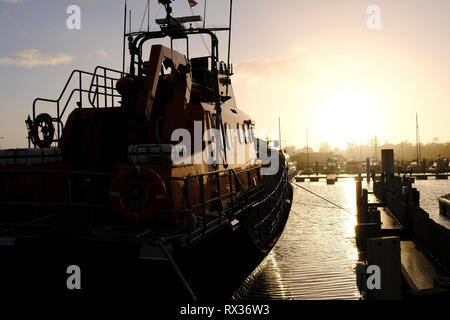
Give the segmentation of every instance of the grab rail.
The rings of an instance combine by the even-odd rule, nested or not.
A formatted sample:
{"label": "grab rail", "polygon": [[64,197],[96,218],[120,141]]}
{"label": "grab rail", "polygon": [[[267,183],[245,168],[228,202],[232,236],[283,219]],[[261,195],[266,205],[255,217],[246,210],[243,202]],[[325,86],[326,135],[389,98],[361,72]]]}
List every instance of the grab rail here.
{"label": "grab rail", "polygon": [[[60,141],[64,124],[62,120],[69,105],[72,101],[74,94],[78,93],[79,97],[76,104],[79,108],[83,108],[83,94],[87,94],[90,107],[95,108],[105,107],[104,108],[112,107],[112,108],[120,106],[120,101],[116,106],[116,98],[122,97],[116,93],[115,83],[126,74],[124,72],[100,66],[97,66],[93,72],[88,72],[76,69],[72,71],[61,92],[57,99],[36,98],[33,102],[32,110],[33,122],[34,123],[36,119],[36,111],[38,102],[46,102],[56,104],[56,117],[52,117],[53,122],[57,122],[56,135],[56,139],[53,140],[53,143]],[[70,93],[67,99],[63,103],[62,100],[70,85],[76,77],[78,77],[76,86]],[[89,88],[83,88],[83,77],[91,77]],[[103,106],[101,106],[100,101],[102,95],[104,98]],[[114,73],[115,77],[111,75],[107,73]],[[37,146],[33,143],[35,148]]]}

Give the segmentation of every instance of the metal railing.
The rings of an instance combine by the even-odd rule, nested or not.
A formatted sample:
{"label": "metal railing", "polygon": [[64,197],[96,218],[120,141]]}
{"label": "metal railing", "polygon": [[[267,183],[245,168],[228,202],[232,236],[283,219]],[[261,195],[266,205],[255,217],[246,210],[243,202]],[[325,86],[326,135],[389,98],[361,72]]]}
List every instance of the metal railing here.
{"label": "metal railing", "polygon": [[[103,185],[109,186],[110,182],[115,175],[112,173],[77,171],[51,170],[6,170],[0,172],[0,184],[4,192],[0,196],[0,235],[13,231],[15,228],[27,226],[36,226],[37,223],[55,216],[58,208],[64,208],[68,207],[109,211],[109,206],[108,197],[104,203],[96,201],[94,194],[96,192],[93,180],[97,180],[102,178],[106,180]],[[24,181],[31,176],[34,178],[34,182],[36,182],[36,191],[32,200],[18,199],[11,197],[10,185],[19,182],[10,180],[20,178]],[[58,177],[65,180],[65,185],[59,186],[58,190],[66,194],[57,200],[35,200],[36,198],[41,199],[47,195],[44,186],[49,177]],[[28,221],[22,222],[16,222],[25,218],[19,214],[21,209],[33,210],[37,208],[47,211],[44,218],[38,218],[34,217]],[[5,214],[13,208],[17,219],[12,221],[7,222],[1,221],[1,214]],[[74,192],[74,182],[84,186],[79,190],[82,194]]]}
{"label": "metal railing", "polygon": [[[97,66],[93,73],[80,70],[73,70],[61,92],[58,98],[54,100],[42,98],[38,98],[34,100],[32,109],[33,115],[33,123],[36,119],[36,111],[38,102],[44,102],[56,104],[56,117],[52,117],[53,122],[57,123],[56,133],[56,137],[53,141],[54,144],[60,141],[62,132],[64,125],[63,118],[70,103],[73,102],[73,97],[78,93],[78,101],[76,101],[77,108],[83,108],[83,94],[88,94],[89,107],[96,108],[107,108],[120,106],[120,102],[116,100],[121,97],[117,92],[115,85],[118,80],[126,74],[122,72],[105,67]],[[76,80],[76,87],[71,90],[67,99],[62,100],[68,91],[70,86]],[[83,77],[90,77],[89,88],[83,88],[84,81]]]}
{"label": "metal railing", "polygon": [[[184,177],[172,177],[162,178],[166,181],[180,181],[184,183],[183,192],[184,208],[180,210],[166,210],[165,213],[184,214],[194,213],[200,222],[192,229],[187,229],[177,235],[167,235],[168,238],[178,238],[188,244],[193,243],[228,225],[240,214],[257,206],[266,201],[274,201],[269,211],[263,219],[258,212],[259,222],[253,228],[258,229],[268,221],[274,218],[274,214],[279,211],[279,207],[283,205],[284,186],[287,178],[287,171],[282,169],[279,179],[271,192],[262,196],[263,187],[257,185],[252,188],[246,189],[241,180],[240,176],[262,167],[258,166],[237,171],[233,169],[227,169]],[[76,171],[24,170],[0,171],[0,183],[3,187],[3,194],[0,194],[0,214],[5,209],[14,209],[39,208],[45,210],[45,220],[56,216],[57,209],[68,207],[90,210],[92,216],[100,210],[108,214],[111,213],[108,196],[110,183],[114,176],[114,173]],[[38,180],[36,194],[38,199],[44,194],[43,181],[46,176],[59,176],[66,180],[65,186],[61,188],[66,194],[63,201],[36,201],[11,200],[9,196],[10,178],[19,176],[34,175]],[[13,221],[9,222],[0,221],[0,235],[25,226],[38,227],[44,220],[34,217],[28,221],[22,222]],[[215,176],[214,183],[216,195],[210,198],[206,198],[206,188],[204,180],[210,176]],[[194,193],[200,191],[200,200],[192,204],[191,192]],[[100,198],[96,197],[95,192],[98,187],[102,189],[105,196]],[[221,192],[224,188],[224,180],[227,180],[227,192]],[[74,181],[76,181],[78,189],[74,190]],[[149,230],[145,230],[143,235],[149,235]],[[223,205],[223,201],[228,201],[227,205]],[[73,199],[74,193],[78,199]],[[195,190],[190,190],[193,185]],[[80,189],[80,183],[84,185]],[[82,194],[76,194],[79,190]],[[141,237],[137,233],[135,237]],[[99,181],[102,177],[105,180]],[[93,228],[92,233],[96,232]]]}

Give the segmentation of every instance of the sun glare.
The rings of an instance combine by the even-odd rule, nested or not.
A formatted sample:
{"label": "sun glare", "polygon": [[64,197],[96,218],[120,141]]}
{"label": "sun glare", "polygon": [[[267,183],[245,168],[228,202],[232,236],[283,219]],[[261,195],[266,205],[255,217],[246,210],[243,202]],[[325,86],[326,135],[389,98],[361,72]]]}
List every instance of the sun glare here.
{"label": "sun glare", "polygon": [[324,98],[317,113],[317,120],[318,134],[321,140],[330,142],[334,146],[336,146],[342,149],[346,147],[346,142],[361,142],[365,143],[375,135],[375,124],[379,123],[379,109],[375,100],[363,92],[346,89],[340,91],[334,92]]}

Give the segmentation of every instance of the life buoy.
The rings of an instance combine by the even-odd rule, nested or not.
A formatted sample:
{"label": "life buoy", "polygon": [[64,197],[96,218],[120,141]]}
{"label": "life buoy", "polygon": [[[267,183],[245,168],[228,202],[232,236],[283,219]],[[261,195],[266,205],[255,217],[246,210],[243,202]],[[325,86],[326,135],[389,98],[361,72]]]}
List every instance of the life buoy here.
{"label": "life buoy", "polygon": [[149,222],[163,210],[168,207],[168,194],[164,183],[159,174],[152,170],[145,167],[137,166],[133,166],[119,171],[111,183],[110,196],[110,201],[112,209],[124,219],[128,221],[145,222]]}
{"label": "life buoy", "polygon": [[[40,148],[48,148],[52,145],[55,133],[55,128],[53,124],[53,120],[51,116],[47,113],[43,113],[38,115],[35,120],[32,127],[31,131],[32,135],[31,134],[32,142]],[[42,139],[41,137],[42,134]]]}

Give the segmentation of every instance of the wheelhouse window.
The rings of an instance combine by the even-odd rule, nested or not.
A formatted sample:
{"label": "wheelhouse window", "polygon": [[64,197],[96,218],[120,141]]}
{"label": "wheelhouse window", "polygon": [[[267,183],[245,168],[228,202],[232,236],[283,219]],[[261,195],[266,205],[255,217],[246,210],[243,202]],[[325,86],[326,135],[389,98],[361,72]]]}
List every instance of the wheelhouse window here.
{"label": "wheelhouse window", "polygon": [[244,124],[242,127],[243,127],[243,133],[245,144],[248,144],[249,143],[248,136],[248,126]]}
{"label": "wheelhouse window", "polygon": [[227,149],[230,150],[231,150],[232,146],[232,141],[231,126],[227,123],[225,123],[224,128],[224,134],[226,139]]}
{"label": "wheelhouse window", "polygon": [[238,140],[239,144],[242,144],[243,142],[242,134],[241,129],[241,127],[239,123],[237,125],[237,132]]}

